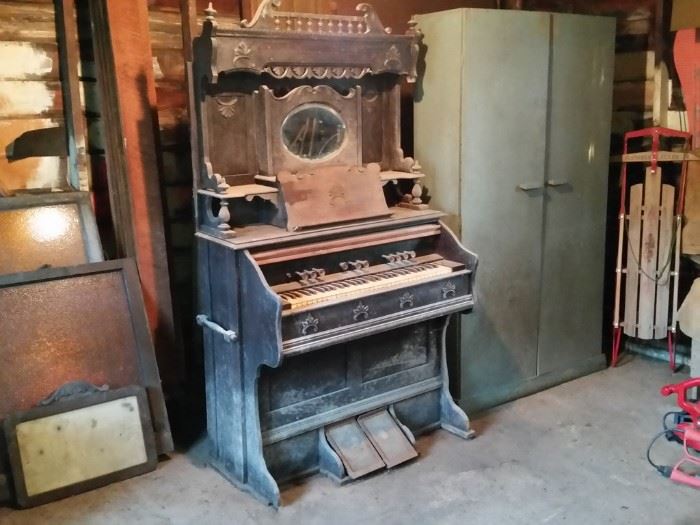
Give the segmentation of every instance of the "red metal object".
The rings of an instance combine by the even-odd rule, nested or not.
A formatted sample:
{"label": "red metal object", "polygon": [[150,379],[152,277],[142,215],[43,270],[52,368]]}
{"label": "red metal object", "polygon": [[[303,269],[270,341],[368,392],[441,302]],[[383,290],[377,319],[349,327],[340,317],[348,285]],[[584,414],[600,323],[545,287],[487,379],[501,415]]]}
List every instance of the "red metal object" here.
{"label": "red metal object", "polygon": [[700,428],[700,403],[692,402],[688,399],[688,390],[700,387],[700,377],[694,377],[680,383],[666,385],[661,388],[660,392],[662,396],[666,397],[675,393],[677,397],[677,403],[679,407],[689,414],[695,427]]}
{"label": "red metal object", "polygon": [[700,387],[700,377],[696,377],[677,384],[667,385],[661,388],[661,394],[665,397],[676,393],[678,406],[688,414],[690,421],[677,424],[673,431],[677,438],[683,443],[684,453],[681,459],[674,465],[669,478],[675,482],[688,485],[700,489],[700,478],[682,469],[683,466],[692,465],[695,469],[700,468],[700,458],[697,454],[700,450],[700,405],[696,402],[691,402],[688,398],[688,390]]}
{"label": "red metal object", "polygon": [[611,366],[616,367],[619,357],[619,352],[621,340],[622,330],[620,326],[614,327],[613,340],[613,346],[611,360]]}
{"label": "red metal object", "polygon": [[675,346],[676,341],[675,340],[675,333],[669,330],[667,337],[667,341],[669,357],[669,365],[672,372],[675,372],[676,367],[675,352],[676,347]]}
{"label": "red metal object", "polygon": [[696,488],[700,488],[700,478],[685,471],[681,467],[689,464],[695,467],[700,467],[700,457],[692,453],[690,449],[698,449],[692,444],[700,442],[700,430],[688,428],[684,432],[683,446],[684,448],[684,454],[680,461],[675,464],[671,473],[670,478],[672,481],[690,486]]}
{"label": "red metal object", "polygon": [[[628,153],[629,140],[638,138],[651,137],[652,141],[651,154],[651,171],[657,171],[661,137],[680,139],[684,140],[683,152],[689,152],[692,145],[692,133],[685,132],[663,127],[651,127],[627,132],[624,136],[623,159],[620,176],[620,198],[619,217],[626,217],[627,169],[627,164],[624,160],[624,156]],[[611,367],[616,367],[619,359],[622,331],[617,315],[618,297],[616,297],[616,316],[614,320],[613,345],[611,356]],[[685,197],[685,191],[687,176],[687,162],[682,162],[681,175],[676,206],[676,215],[682,215]],[[675,372],[675,325],[668,333],[669,367]],[[624,220],[620,227],[619,235],[624,236]],[[617,279],[620,279],[621,268],[617,268],[618,274]]]}

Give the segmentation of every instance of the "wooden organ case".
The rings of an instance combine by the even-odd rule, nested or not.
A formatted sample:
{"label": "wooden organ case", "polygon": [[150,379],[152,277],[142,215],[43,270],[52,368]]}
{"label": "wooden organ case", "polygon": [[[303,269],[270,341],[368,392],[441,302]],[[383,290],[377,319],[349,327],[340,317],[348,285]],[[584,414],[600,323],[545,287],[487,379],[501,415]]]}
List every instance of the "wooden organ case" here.
{"label": "wooden organ case", "polygon": [[199,325],[203,326],[208,428],[214,466],[230,480],[273,505],[280,505],[279,482],[320,471],[341,482],[415,458],[414,435],[441,427],[467,439],[472,435],[467,417],[453,401],[447,387],[445,335],[449,314],[471,310],[477,257],[465,249],[423,201],[420,166],[400,150],[400,81],[414,81],[420,35],[412,28],[404,35],[391,35],[368,4],[359,4],[357,16],[326,16],[279,11],[280,0],[264,0],[253,19],[226,29],[218,27],[210,5],[201,36],[195,39],[191,97],[197,114],[193,144],[198,156],[195,181],[200,303]]}

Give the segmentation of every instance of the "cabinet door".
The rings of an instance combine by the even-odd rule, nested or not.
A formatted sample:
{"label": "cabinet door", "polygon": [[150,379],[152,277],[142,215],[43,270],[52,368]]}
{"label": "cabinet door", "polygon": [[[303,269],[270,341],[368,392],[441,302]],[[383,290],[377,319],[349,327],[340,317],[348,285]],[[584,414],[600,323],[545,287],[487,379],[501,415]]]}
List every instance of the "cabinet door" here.
{"label": "cabinet door", "polygon": [[539,374],[576,368],[579,374],[603,366],[601,342],[605,232],[615,25],[614,19],[608,18],[572,15],[552,15],[552,47],[547,167],[546,175],[548,182],[546,193],[540,325]]}
{"label": "cabinet door", "polygon": [[479,255],[479,265],[476,276],[476,307],[473,313],[461,317],[461,403],[469,410],[496,404],[510,398],[520,385],[537,374],[537,352],[543,217],[544,182],[550,27],[550,15],[545,13],[490,10],[466,10],[463,32],[462,101],[461,231],[464,244]]}

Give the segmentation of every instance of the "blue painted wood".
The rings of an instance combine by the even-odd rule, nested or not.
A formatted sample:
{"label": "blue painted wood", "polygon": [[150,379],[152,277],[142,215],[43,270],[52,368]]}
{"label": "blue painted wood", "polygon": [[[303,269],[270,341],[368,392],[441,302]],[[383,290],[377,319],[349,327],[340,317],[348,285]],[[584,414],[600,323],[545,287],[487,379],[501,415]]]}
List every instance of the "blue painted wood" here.
{"label": "blue painted wood", "polygon": [[[362,127],[350,145],[362,156],[362,164],[378,163],[383,170],[409,173],[417,164],[401,152],[399,130],[400,80],[415,67],[418,34],[388,35],[382,30],[374,34],[291,36],[299,44],[292,54],[306,65],[289,68],[263,62],[290,52],[275,29],[256,31],[242,27],[218,32],[211,12],[195,45],[194,90],[198,172],[195,176],[196,197],[199,256],[200,314],[207,316],[204,332],[208,427],[212,448],[212,464],[228,479],[272,506],[280,505],[279,483],[320,471],[341,482],[348,479],[342,463],[325,438],[324,427],[375,410],[389,408],[407,436],[443,427],[463,437],[470,437],[468,417],[453,403],[448,391],[444,336],[449,314],[469,311],[474,305],[473,283],[477,257],[466,250],[438,219],[440,215],[411,200],[414,181],[408,179],[386,184],[384,196],[394,218],[322,228],[285,233],[284,205],[294,192],[283,191],[268,198],[234,198],[236,186],[257,183],[278,186],[273,167],[287,159],[279,147],[279,130],[267,130],[271,118],[280,119],[280,105],[261,106],[257,93],[267,88],[280,95],[305,85],[320,86],[318,102],[333,104],[337,95],[359,87],[356,110],[346,125]],[[384,265],[383,254],[412,250],[421,256],[436,253],[465,267],[444,278],[363,297],[296,312],[283,312],[281,299],[271,288],[310,268],[337,269],[342,262],[358,259]],[[327,254],[317,248],[294,257],[272,258],[262,267],[255,263],[255,251],[299,247],[305,242],[356,237],[364,232],[397,231],[397,237],[380,245],[355,243],[351,249]],[[318,45],[325,39],[348,43],[347,53],[336,46]],[[319,202],[319,224],[328,208],[332,202]],[[406,227],[429,234],[401,235],[398,229]],[[329,60],[342,59],[342,68],[328,68]],[[380,76],[374,62],[392,70]],[[237,66],[221,76],[219,65]],[[348,59],[353,65],[368,63],[369,68],[346,67]]]}
{"label": "blue painted wood", "polygon": [[[334,455],[319,438],[325,426],[379,408],[393,406],[397,418],[412,432],[419,433],[441,427],[465,438],[471,437],[468,418],[455,404],[449,394],[444,341],[448,317],[438,309],[426,314],[426,319],[405,326],[385,325],[376,333],[326,346],[326,341],[316,340],[316,347],[297,355],[285,356],[281,301],[268,285],[265,276],[248,251],[238,250],[200,239],[200,311],[228,330],[236,330],[239,339],[231,342],[209,329],[204,332],[208,419],[208,429],[213,448],[213,463],[225,475],[273,506],[280,505],[278,480],[286,480],[322,470],[338,480],[344,479]],[[457,292],[463,295],[470,291],[477,258],[463,250],[461,257],[472,266],[469,279]],[[458,246],[452,236],[446,236],[440,245],[454,257]],[[350,319],[343,313],[327,319],[339,328]]]}

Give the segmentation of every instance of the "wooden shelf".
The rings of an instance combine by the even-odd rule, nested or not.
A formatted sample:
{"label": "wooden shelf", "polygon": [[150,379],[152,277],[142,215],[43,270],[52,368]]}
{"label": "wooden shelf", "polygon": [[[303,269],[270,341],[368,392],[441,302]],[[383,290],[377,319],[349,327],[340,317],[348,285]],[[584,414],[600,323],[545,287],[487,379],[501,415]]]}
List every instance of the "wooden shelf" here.
{"label": "wooden shelf", "polygon": [[426,176],[422,173],[414,173],[394,171],[381,171],[380,174],[381,180],[384,182],[395,180],[413,180],[423,178]]}
{"label": "wooden shelf", "polygon": [[[395,171],[390,170],[380,172],[380,175],[382,182],[386,182],[394,180],[413,180],[423,178],[426,176],[422,173],[414,173]],[[274,182],[277,180],[275,176],[255,175],[255,179],[260,181],[269,182]]]}
{"label": "wooden shelf", "polygon": [[257,196],[277,194],[279,189],[273,187],[259,184],[246,184],[244,185],[230,186],[225,192],[219,193],[209,190],[198,190],[198,194],[220,199],[241,199],[243,198],[250,199]]}
{"label": "wooden shelf", "polygon": [[[687,153],[671,151],[659,151],[657,159],[658,162],[682,162],[683,160],[694,161],[700,161],[700,156],[693,153]],[[647,162],[651,162],[651,152],[645,151],[646,152],[631,153],[611,157],[611,162],[642,163]]]}

